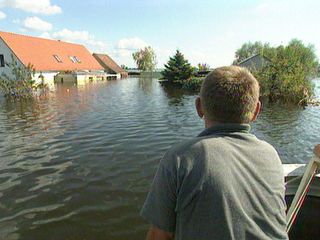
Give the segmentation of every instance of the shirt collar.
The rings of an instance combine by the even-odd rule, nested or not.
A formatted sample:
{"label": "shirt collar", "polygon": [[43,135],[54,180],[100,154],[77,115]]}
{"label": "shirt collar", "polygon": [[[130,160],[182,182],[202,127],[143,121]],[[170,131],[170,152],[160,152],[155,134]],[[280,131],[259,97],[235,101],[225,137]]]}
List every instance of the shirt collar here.
{"label": "shirt collar", "polygon": [[210,135],[218,133],[227,133],[236,132],[249,133],[251,129],[250,125],[248,124],[227,123],[220,124],[219,122],[219,124],[215,124],[215,125],[211,127],[206,129],[199,134],[198,137],[201,137]]}

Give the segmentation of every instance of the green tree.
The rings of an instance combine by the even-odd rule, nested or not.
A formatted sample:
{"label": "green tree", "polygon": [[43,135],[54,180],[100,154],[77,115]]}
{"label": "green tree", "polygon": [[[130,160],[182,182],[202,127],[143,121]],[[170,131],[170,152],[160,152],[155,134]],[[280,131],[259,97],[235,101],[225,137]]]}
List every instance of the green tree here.
{"label": "green tree", "polygon": [[168,63],[166,65],[165,63],[165,68],[163,72],[162,73],[164,79],[166,79],[171,82],[180,82],[188,79],[192,76],[193,72],[193,69],[188,61],[188,60],[185,59],[183,54],[178,50],[177,50],[175,55],[169,59]]}
{"label": "green tree", "polygon": [[19,64],[17,62],[12,55],[12,61],[5,64],[11,69],[12,73],[12,77],[7,76],[5,73],[0,76],[0,90],[6,97],[13,98],[17,99],[30,98],[34,96],[34,92],[38,89],[45,89],[48,87],[42,83],[37,85],[33,79],[35,72],[35,70],[31,64],[26,67],[17,65]]}
{"label": "green tree", "polygon": [[157,63],[156,59],[156,55],[153,49],[149,46],[142,49],[132,54],[133,58],[136,63],[139,70],[146,71],[153,71],[155,68]]}
{"label": "green tree", "polygon": [[316,77],[318,73],[319,65],[315,52],[314,46],[312,45],[305,46],[302,42],[296,39],[294,39],[286,46],[281,45],[268,51],[270,60],[269,64],[262,69],[258,69],[253,73],[257,78],[260,83],[262,96],[268,97],[270,102],[282,101],[286,102],[297,103],[313,94],[313,86],[311,82],[312,78]]}
{"label": "green tree", "polygon": [[253,43],[250,42],[246,43],[245,43],[236,51],[235,55],[235,59],[233,63],[235,65],[239,64],[242,61],[256,54],[260,54],[265,56],[270,57],[273,55],[273,48],[270,47],[269,43],[264,43],[257,41]]}

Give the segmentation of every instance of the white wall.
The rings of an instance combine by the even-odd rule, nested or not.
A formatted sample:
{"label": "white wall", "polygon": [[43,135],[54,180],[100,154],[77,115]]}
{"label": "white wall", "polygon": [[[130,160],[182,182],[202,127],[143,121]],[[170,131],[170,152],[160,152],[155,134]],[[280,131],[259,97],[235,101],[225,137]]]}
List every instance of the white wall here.
{"label": "white wall", "polygon": [[[0,54],[3,54],[4,56],[4,60],[5,62],[10,63],[12,60],[12,53],[13,55],[15,60],[17,61],[19,67],[24,65],[20,62],[20,60],[16,58],[16,57],[11,50],[1,38],[0,39]],[[12,70],[7,66],[3,67],[0,67],[0,77],[3,73],[10,77],[13,77],[12,72]]]}
{"label": "white wall", "polygon": [[36,82],[37,83],[41,83],[42,79],[41,80],[40,75],[42,75],[44,80],[44,83],[48,85],[49,85],[49,87],[54,85],[54,77],[58,74],[60,73],[58,72],[36,72],[33,78]]}

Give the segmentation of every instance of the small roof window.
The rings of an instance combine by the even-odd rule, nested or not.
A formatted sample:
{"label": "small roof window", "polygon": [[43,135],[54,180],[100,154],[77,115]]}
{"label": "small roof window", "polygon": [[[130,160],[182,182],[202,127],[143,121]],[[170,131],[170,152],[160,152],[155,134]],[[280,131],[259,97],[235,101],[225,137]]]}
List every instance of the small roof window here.
{"label": "small roof window", "polygon": [[81,60],[76,56],[74,56],[74,59],[79,63],[81,63]]}
{"label": "small roof window", "polygon": [[76,61],[73,56],[69,56],[70,60],[74,63],[76,63]]}
{"label": "small roof window", "polygon": [[62,63],[62,61],[58,55],[53,55],[53,56],[56,60],[57,62]]}
{"label": "small roof window", "polygon": [[81,63],[80,59],[75,56],[69,56],[70,60],[74,63]]}

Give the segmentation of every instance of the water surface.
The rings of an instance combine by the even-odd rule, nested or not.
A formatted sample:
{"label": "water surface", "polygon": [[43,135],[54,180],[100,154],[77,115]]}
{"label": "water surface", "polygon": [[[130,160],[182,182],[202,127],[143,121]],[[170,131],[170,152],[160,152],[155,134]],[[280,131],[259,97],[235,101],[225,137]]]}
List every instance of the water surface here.
{"label": "water surface", "polygon": [[[32,102],[12,103],[0,97],[0,239],[142,239],[148,226],[138,215],[161,156],[175,143],[197,135],[203,128],[203,122],[198,118],[194,108],[195,94],[171,88],[163,88],[156,79],[145,78],[93,83],[83,86],[59,85],[45,97]],[[272,143],[278,150],[284,163],[303,163],[313,156],[311,152],[314,145],[320,142],[320,107],[309,107],[305,108],[278,106],[264,106],[261,116],[253,126],[253,132],[259,137]],[[315,81],[318,96],[320,96],[320,81]]]}

